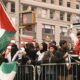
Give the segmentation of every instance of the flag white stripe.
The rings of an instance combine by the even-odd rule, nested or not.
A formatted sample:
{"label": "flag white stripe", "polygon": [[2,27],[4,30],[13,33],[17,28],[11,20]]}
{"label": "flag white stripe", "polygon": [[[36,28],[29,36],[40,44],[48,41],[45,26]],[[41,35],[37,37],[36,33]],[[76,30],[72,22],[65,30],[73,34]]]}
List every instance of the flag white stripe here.
{"label": "flag white stripe", "polygon": [[0,29],[0,39],[2,37],[5,32],[5,30],[1,28]]}
{"label": "flag white stripe", "polygon": [[17,72],[13,71],[12,72],[7,74],[2,72],[1,70],[0,72],[0,80],[13,80],[16,73]]}

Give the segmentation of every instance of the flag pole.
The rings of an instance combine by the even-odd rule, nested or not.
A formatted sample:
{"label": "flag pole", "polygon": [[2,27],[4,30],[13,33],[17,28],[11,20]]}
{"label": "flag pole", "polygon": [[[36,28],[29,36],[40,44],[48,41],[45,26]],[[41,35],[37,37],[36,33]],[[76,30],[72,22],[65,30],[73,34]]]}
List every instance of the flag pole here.
{"label": "flag pole", "polygon": [[20,47],[20,39],[19,26],[19,18],[20,14],[19,16],[20,12],[20,0],[16,0],[15,5],[16,17],[16,25],[17,31],[15,37],[17,46],[18,46],[19,49]]}

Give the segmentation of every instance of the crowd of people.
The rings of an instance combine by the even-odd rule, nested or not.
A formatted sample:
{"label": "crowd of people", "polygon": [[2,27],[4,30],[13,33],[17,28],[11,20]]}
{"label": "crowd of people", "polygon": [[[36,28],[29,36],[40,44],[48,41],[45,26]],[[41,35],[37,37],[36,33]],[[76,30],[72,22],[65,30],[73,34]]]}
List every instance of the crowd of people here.
{"label": "crowd of people", "polygon": [[[16,43],[12,44],[11,49],[6,49],[0,56],[0,63],[4,62],[8,62],[15,61],[18,63],[16,64],[23,65],[34,65],[34,66],[43,64],[48,63],[64,63],[69,62],[65,59],[68,58],[68,54],[75,54],[79,55],[80,51],[80,32],[78,32],[77,35],[78,41],[77,41],[75,46],[72,46],[74,47],[70,49],[66,40],[60,40],[59,45],[60,46],[57,46],[55,41],[52,41],[48,44],[45,42],[40,43],[42,44],[38,44],[36,41],[30,42],[26,44],[25,45],[23,48],[19,49],[18,48],[16,44],[14,44]],[[62,68],[61,71],[62,70],[60,74],[63,76],[64,74],[64,69],[65,71],[65,75],[66,77],[68,73],[68,69],[66,65],[64,66],[66,66],[65,69],[63,65],[61,68]],[[59,67],[58,68],[58,75],[60,71],[59,70],[60,70]],[[67,78],[67,76],[65,80],[69,80]],[[63,80],[65,79],[60,79]],[[78,78],[77,80],[79,80]]]}

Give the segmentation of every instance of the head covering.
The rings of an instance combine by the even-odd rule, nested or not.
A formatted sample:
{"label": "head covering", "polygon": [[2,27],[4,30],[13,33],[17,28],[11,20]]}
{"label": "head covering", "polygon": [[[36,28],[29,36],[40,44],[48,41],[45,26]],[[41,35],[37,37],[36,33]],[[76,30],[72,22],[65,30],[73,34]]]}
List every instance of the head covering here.
{"label": "head covering", "polygon": [[44,41],[43,43],[41,43],[43,47],[43,49],[39,51],[42,52],[40,53],[47,51],[47,45]]}

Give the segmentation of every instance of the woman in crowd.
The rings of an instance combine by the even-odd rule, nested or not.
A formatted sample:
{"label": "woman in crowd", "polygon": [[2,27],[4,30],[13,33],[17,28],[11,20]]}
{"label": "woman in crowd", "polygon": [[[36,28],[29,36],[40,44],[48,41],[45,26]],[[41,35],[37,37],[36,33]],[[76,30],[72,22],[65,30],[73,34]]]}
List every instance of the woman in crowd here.
{"label": "woman in crowd", "polygon": [[37,72],[38,76],[37,74],[37,80],[39,77],[39,80],[42,74],[41,73],[45,72],[43,71],[41,72],[40,64],[42,64],[42,60],[44,56],[46,51],[47,51],[47,44],[44,42],[43,42],[39,45],[39,49],[41,49],[37,52],[37,56],[38,56],[36,60],[36,64],[38,65],[37,68]]}
{"label": "woman in crowd", "polygon": [[37,58],[38,65],[41,61],[42,62],[43,57],[45,53],[46,50],[47,52],[47,45],[44,41],[43,43],[41,43],[39,47],[40,49],[37,53],[38,57]]}

